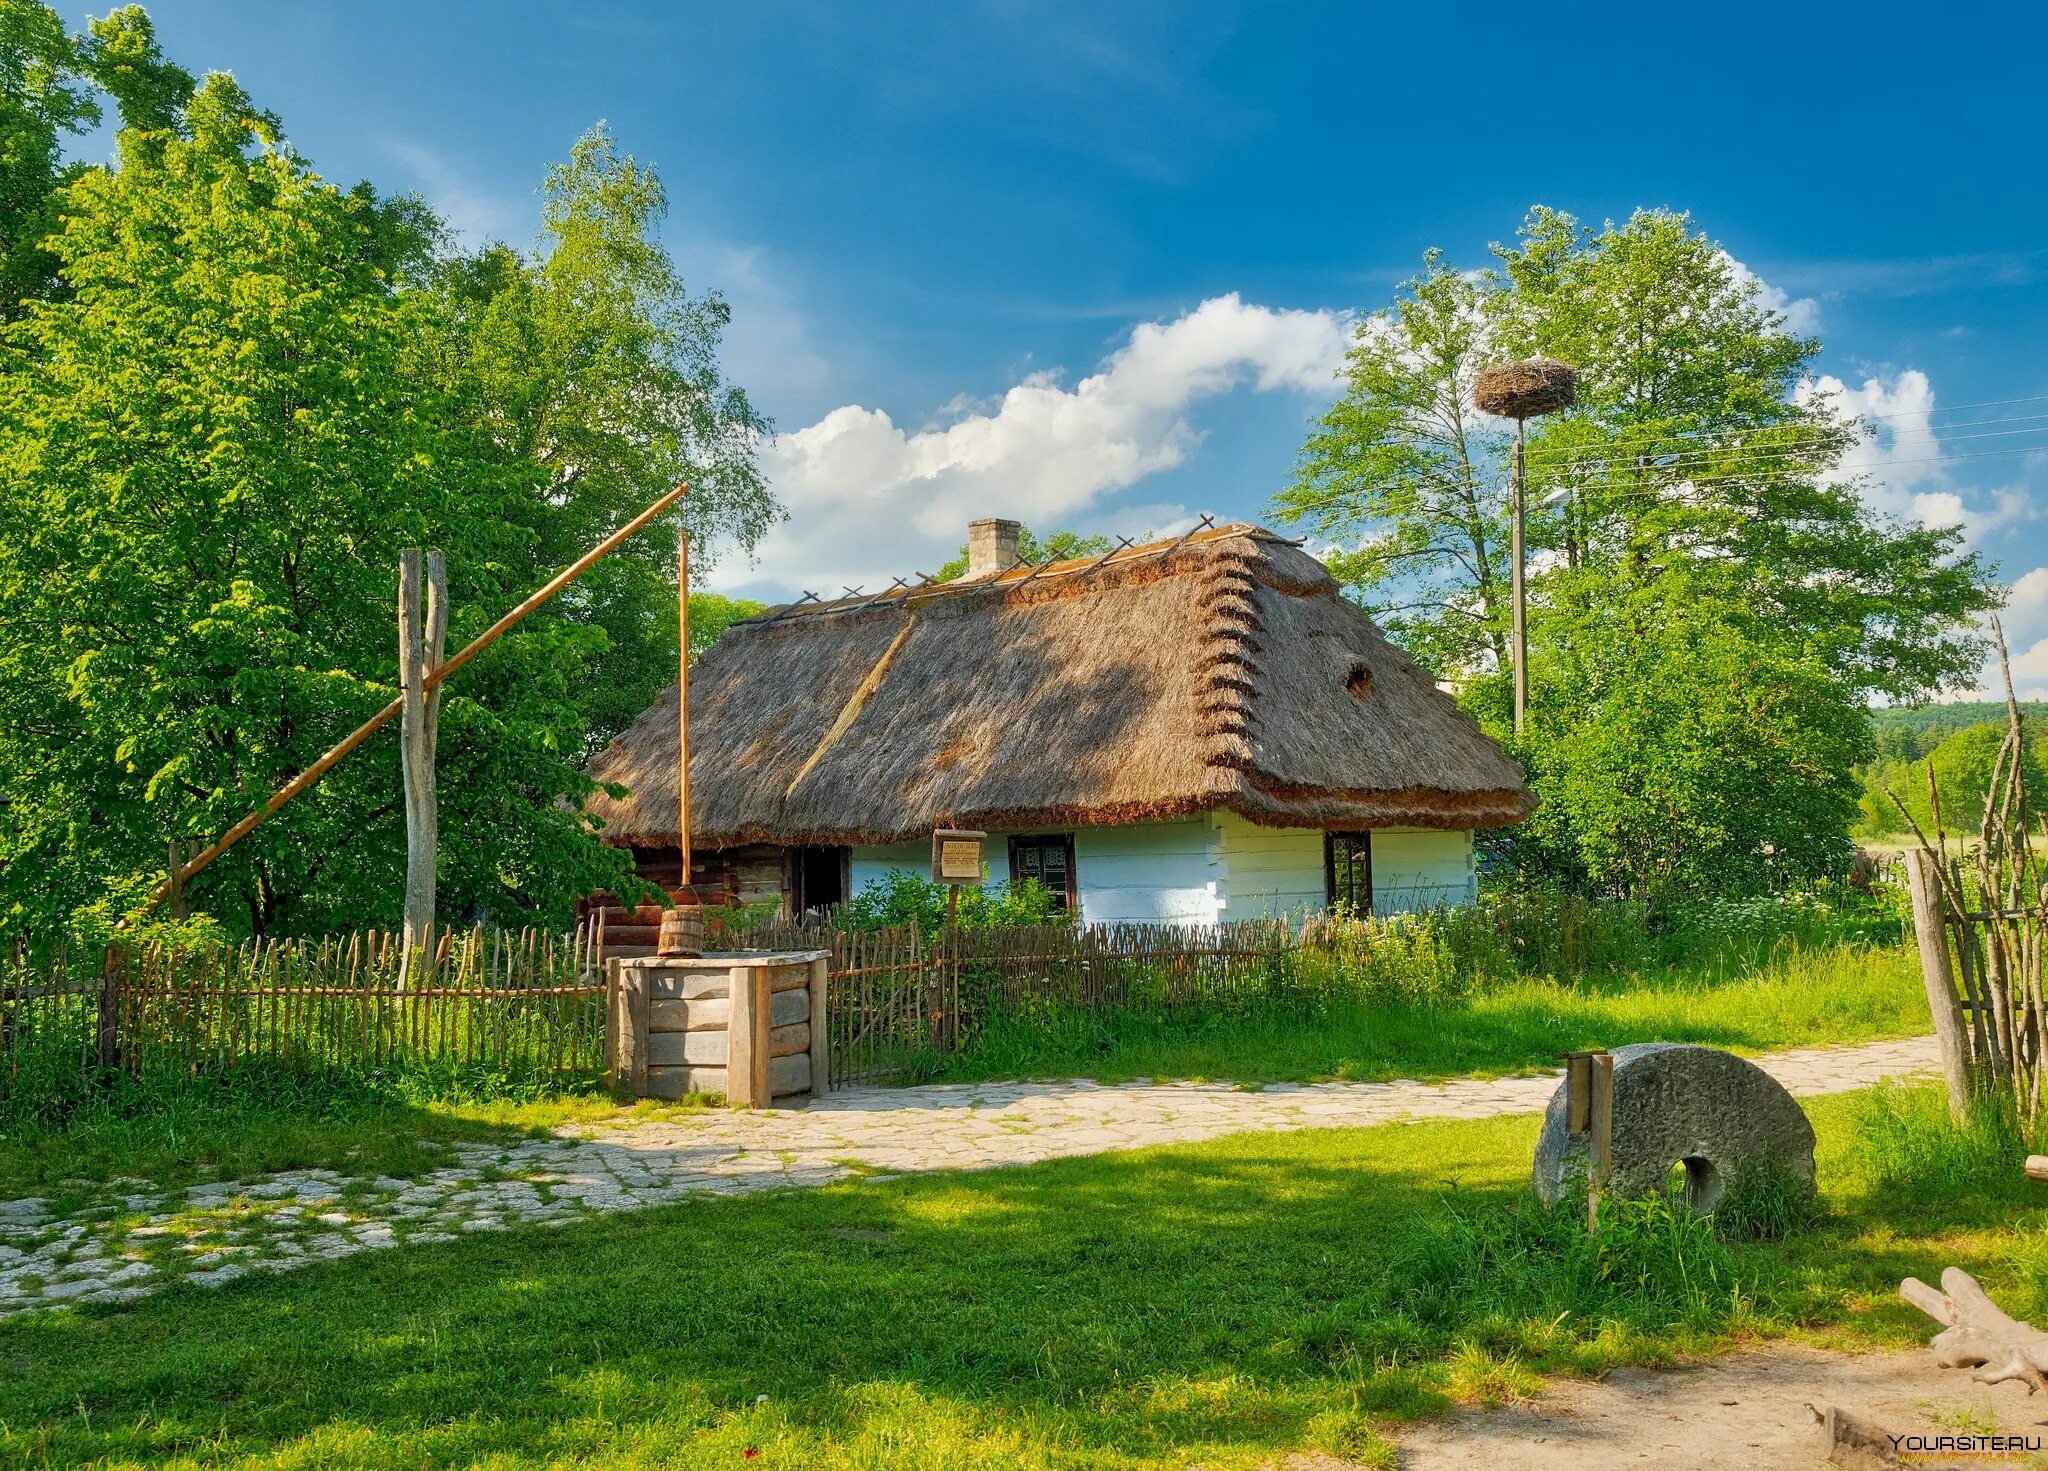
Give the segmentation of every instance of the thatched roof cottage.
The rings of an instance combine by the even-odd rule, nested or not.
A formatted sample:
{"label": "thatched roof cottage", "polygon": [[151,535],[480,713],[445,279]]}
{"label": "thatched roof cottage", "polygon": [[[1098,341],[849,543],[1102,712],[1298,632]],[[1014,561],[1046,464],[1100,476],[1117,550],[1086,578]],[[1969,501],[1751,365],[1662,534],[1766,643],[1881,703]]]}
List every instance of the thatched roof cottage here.
{"label": "thatched roof cottage", "polygon": [[[1335,904],[1383,912],[1466,901],[1475,893],[1472,830],[1519,823],[1535,806],[1514,763],[1292,543],[1254,525],[1230,525],[1097,557],[1037,567],[1018,566],[1016,522],[974,522],[967,577],[950,584],[788,607],[732,627],[691,671],[691,783],[695,881],[799,911],[840,901],[893,868],[928,871],[934,828],[988,830],[988,881],[1039,878],[1090,921],[1213,922]],[[673,878],[677,837],[677,708],[674,688],[591,764],[593,776],[631,791],[588,803],[608,840],[633,847],[649,879]]]}

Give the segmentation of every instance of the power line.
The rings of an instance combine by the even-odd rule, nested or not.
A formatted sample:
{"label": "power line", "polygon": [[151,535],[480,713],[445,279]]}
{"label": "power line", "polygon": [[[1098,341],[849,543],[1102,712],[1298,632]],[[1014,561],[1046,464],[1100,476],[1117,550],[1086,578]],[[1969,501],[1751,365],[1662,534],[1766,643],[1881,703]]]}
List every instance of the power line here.
{"label": "power line", "polygon": [[[1828,442],[1820,441],[1805,445],[1760,445],[1753,449],[1742,446],[1720,446],[1675,454],[1648,452],[1637,455],[1613,454],[1609,458],[1577,460],[1567,458],[1543,459],[1531,454],[1531,462],[1551,469],[1582,470],[1653,468],[1661,470],[1679,469],[1691,464],[1711,465],[1716,461],[1738,456],[1754,461],[1823,454],[1831,447]],[[1937,430],[1915,431],[1929,443],[1949,443],[2008,436],[2048,434],[2048,422],[2031,427],[1953,434]],[[1845,448],[1844,453],[1874,442],[1859,440]],[[2026,417],[2048,421],[2048,414]],[[1895,435],[1892,444],[1897,445],[1902,437]]]}
{"label": "power line", "polygon": [[[1674,431],[1663,438],[1698,443],[1776,432],[1801,432],[1829,435],[1851,429],[1856,422],[1914,418],[1960,413],[1970,410],[2048,401],[2048,394],[2002,400],[1984,401],[1918,410],[1905,410],[1882,414],[1854,414],[1839,426],[1825,426],[1795,421],[1773,425],[1764,424],[1707,431]],[[1929,432],[1978,427],[1983,424],[2022,422],[2033,419],[2048,418],[2048,414],[2030,414],[2005,418],[1929,426]],[[1569,446],[1550,449],[1539,447],[1531,453],[1533,459],[1556,453],[1573,453]]]}
{"label": "power line", "polygon": [[[1667,501],[1676,499],[1675,492],[1685,485],[1697,487],[1751,481],[1758,477],[1746,474],[1725,473],[1712,475],[1685,475],[1673,484],[1659,487],[1606,488],[1590,491],[1587,498],[1596,498],[1603,503],[1639,499]],[[1889,462],[1884,468],[1961,462],[2048,452],[2048,445],[2029,445],[1998,450],[1968,452]],[[1333,493],[1299,504],[1298,510],[1309,511],[1336,506],[1347,498],[1343,493]],[[1669,467],[1656,465],[1647,468],[1663,471]],[[1416,488],[1434,490],[1441,487],[1416,486]]]}

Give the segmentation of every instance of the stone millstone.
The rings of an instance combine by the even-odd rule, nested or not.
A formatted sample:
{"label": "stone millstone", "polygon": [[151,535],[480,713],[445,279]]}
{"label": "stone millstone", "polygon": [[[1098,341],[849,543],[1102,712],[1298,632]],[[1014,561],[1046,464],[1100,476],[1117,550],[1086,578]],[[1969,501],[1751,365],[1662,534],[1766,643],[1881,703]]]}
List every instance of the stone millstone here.
{"label": "stone millstone", "polygon": [[[1774,1164],[1792,1181],[1810,1191],[1814,1182],[1814,1133],[1801,1108],[1784,1087],[1755,1064],[1726,1052],[1694,1045],[1647,1043],[1613,1048],[1613,1165],[1608,1192],[1639,1197],[1663,1189],[1674,1165],[1686,1166],[1687,1199],[1696,1210],[1711,1211],[1741,1167],[1757,1163]],[[1590,1158],[1590,1136],[1568,1134],[1567,1085],[1560,1084],[1549,1105],[1535,1157],[1534,1187],[1546,1205],[1555,1205],[1572,1184],[1584,1181]]]}

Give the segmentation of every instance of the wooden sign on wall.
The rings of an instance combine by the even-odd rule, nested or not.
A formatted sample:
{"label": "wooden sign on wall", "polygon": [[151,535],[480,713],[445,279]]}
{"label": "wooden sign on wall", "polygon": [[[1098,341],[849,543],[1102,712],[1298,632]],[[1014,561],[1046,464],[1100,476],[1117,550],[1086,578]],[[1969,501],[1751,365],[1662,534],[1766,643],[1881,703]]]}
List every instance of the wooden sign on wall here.
{"label": "wooden sign on wall", "polygon": [[983,844],[987,836],[986,832],[976,831],[939,829],[934,831],[931,876],[932,882],[952,885],[981,884],[984,872]]}

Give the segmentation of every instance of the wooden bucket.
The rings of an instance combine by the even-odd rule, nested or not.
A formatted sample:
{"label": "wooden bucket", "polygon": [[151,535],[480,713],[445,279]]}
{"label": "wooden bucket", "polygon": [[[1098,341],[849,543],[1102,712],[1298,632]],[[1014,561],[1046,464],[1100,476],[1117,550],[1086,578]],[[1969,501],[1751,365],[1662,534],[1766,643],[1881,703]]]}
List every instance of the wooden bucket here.
{"label": "wooden bucket", "polygon": [[702,956],[705,926],[703,908],[695,905],[684,905],[663,910],[658,937],[658,954],[663,957],[696,958]]}

